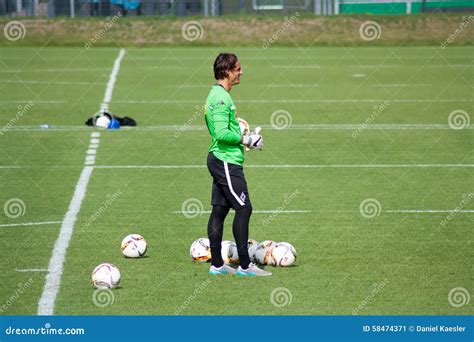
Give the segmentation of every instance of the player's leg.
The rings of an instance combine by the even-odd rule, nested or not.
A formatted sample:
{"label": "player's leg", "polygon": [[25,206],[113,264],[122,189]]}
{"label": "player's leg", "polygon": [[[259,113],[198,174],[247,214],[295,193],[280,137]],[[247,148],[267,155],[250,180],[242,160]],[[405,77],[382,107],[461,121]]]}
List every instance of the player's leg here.
{"label": "player's leg", "polygon": [[237,245],[239,257],[239,267],[237,273],[240,276],[269,276],[273,273],[258,268],[256,264],[251,263],[248,253],[249,219],[252,213],[252,207],[242,166],[230,164],[224,162],[224,168],[226,179],[222,188],[230,205],[236,212],[233,225],[233,233]]}
{"label": "player's leg", "polygon": [[249,225],[249,222],[252,211],[252,206],[248,205],[235,210],[235,215],[233,223],[233,233],[236,243],[238,251],[239,259],[239,266],[244,269],[248,268],[250,264],[250,260],[248,252]]}
{"label": "player's leg", "polygon": [[237,272],[233,268],[224,264],[221,252],[221,245],[223,234],[223,228],[225,219],[230,209],[224,192],[215,180],[221,178],[220,164],[209,155],[208,162],[208,168],[213,178],[212,193],[211,197],[212,211],[208,223],[208,237],[210,242],[211,254],[211,265],[209,273],[214,275],[227,274],[234,274]]}
{"label": "player's leg", "polygon": [[224,263],[221,254],[221,245],[223,233],[223,228],[225,219],[228,213],[230,208],[226,206],[218,205],[213,205],[211,214],[209,218],[208,225],[208,237],[210,241],[211,255],[211,262],[213,266],[217,267],[221,267]]}

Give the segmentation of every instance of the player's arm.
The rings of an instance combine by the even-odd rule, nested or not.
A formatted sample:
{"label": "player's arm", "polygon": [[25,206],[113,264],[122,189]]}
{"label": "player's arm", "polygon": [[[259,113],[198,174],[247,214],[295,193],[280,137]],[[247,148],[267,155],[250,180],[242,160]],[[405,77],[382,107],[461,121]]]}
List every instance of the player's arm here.
{"label": "player's arm", "polygon": [[228,144],[237,145],[242,142],[242,137],[238,134],[229,130],[229,126],[230,110],[228,106],[222,101],[217,104],[213,106],[212,115],[215,129],[216,139],[219,141],[224,142]]}

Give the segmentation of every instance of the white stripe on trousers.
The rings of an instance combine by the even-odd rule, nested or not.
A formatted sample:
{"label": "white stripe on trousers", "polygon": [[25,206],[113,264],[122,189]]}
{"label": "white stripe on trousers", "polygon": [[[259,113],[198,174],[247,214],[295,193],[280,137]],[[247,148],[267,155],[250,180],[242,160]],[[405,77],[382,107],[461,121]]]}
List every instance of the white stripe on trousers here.
{"label": "white stripe on trousers", "polygon": [[244,206],[245,204],[235,192],[232,185],[230,177],[230,175],[228,167],[228,163],[224,161],[224,166],[227,182],[230,190],[232,194],[237,201],[241,206]]}

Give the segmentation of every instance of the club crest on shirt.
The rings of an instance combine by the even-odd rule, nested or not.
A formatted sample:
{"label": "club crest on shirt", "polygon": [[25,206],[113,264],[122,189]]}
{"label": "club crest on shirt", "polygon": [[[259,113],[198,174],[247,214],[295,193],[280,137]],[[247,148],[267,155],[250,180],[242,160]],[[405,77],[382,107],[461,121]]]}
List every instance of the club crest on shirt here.
{"label": "club crest on shirt", "polygon": [[244,203],[247,197],[243,192],[242,192],[240,196],[240,198]]}

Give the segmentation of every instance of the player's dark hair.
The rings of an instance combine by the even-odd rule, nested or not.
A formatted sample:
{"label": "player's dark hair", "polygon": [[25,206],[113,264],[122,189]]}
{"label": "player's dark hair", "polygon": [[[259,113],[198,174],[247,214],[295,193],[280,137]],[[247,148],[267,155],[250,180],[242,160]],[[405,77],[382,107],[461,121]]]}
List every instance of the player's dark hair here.
{"label": "player's dark hair", "polygon": [[238,59],[236,55],[231,53],[220,53],[215,60],[214,65],[214,76],[216,80],[220,80],[226,78],[228,74],[228,71],[234,69]]}

